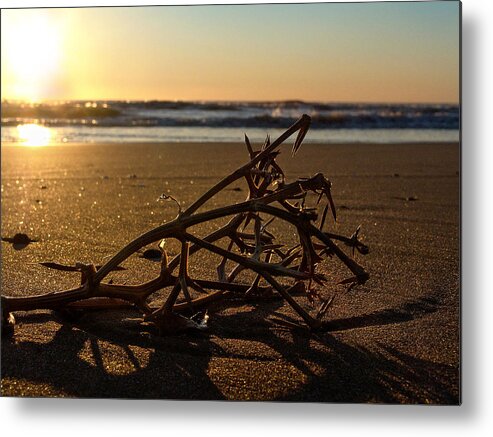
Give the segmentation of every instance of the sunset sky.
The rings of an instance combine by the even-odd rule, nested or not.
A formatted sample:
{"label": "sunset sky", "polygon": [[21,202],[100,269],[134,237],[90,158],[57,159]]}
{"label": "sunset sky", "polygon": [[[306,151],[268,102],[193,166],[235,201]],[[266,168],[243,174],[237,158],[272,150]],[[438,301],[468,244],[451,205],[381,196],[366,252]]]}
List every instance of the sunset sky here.
{"label": "sunset sky", "polygon": [[420,3],[387,3],[166,7],[45,9],[1,10],[1,83],[2,99],[58,99],[273,100],[299,99],[314,101],[357,102],[424,102],[457,103],[459,99],[459,2],[424,2]]}

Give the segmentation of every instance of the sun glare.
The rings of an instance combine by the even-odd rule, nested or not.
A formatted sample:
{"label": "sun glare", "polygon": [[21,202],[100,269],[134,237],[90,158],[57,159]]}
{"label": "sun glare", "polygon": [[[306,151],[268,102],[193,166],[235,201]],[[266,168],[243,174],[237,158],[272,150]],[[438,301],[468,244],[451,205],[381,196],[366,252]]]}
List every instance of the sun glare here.
{"label": "sun glare", "polygon": [[31,14],[19,19],[4,22],[6,27],[2,33],[5,50],[5,67],[9,82],[9,95],[15,95],[17,99],[37,100],[48,96],[54,80],[54,76],[60,64],[62,49],[61,31],[56,22],[46,15],[38,11],[38,14]]}
{"label": "sun glare", "polygon": [[50,142],[51,136],[51,132],[49,128],[40,125],[34,124],[24,124],[22,125],[18,125],[17,128],[18,135],[21,145],[26,146],[47,146]]}

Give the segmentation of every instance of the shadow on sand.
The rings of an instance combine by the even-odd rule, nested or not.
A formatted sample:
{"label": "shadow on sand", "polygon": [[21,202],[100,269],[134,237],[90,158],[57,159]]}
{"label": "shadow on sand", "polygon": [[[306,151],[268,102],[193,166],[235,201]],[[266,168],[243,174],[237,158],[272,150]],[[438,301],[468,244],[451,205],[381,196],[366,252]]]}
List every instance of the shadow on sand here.
{"label": "shadow on sand", "polygon": [[[210,359],[218,357],[243,358],[228,351],[206,334],[194,334],[163,338],[152,335],[139,325],[119,325],[113,320],[102,320],[100,316],[91,320],[82,321],[76,325],[64,323],[48,343],[28,341],[4,340],[2,346],[2,378],[20,379],[50,385],[68,396],[87,398],[99,397],[161,399],[226,399],[208,375]],[[376,343],[372,349],[340,340],[334,332],[314,336],[303,330],[294,332],[271,324],[266,318],[273,314],[287,320],[292,320],[276,311],[281,307],[279,302],[268,302],[230,315],[214,314],[211,332],[225,344],[239,339],[260,342],[305,375],[305,383],[297,390],[274,400],[297,401],[458,404],[459,400],[459,372],[457,367],[432,362],[409,355],[392,346]],[[332,329],[341,331],[408,321],[436,311],[437,302],[432,299],[421,299],[394,309],[334,321]],[[113,364],[122,360],[133,368],[128,374],[116,374],[107,370],[108,361]],[[26,325],[52,320],[50,313],[24,315],[21,322]],[[134,353],[135,347],[144,348],[150,352],[144,366]],[[109,350],[102,351],[102,341],[120,349],[109,360],[105,357]],[[92,351],[92,365],[81,357],[82,349]],[[312,371],[314,367],[323,371]]]}

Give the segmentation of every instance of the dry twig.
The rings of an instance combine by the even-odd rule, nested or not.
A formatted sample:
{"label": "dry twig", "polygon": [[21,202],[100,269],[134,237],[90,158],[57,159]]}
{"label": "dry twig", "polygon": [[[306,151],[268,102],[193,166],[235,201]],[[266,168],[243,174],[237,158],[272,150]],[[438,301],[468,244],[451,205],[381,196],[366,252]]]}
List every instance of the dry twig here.
{"label": "dry twig", "polygon": [[[64,267],[54,263],[43,263],[46,267],[82,272],[81,285],[69,290],[28,297],[1,296],[3,332],[7,333],[14,323],[13,312],[41,309],[63,310],[116,306],[127,303],[139,310],[147,321],[154,323],[161,333],[173,333],[190,328],[202,329],[204,325],[178,314],[183,311],[203,307],[232,293],[242,293],[248,296],[275,290],[288,302],[312,330],[323,330],[327,324],[321,320],[334,299],[325,300],[320,297],[311,284],[325,285],[327,279],[317,271],[317,266],[326,259],[336,257],[351,271],[352,277],[342,282],[351,286],[365,283],[369,277],[366,271],[333,241],[340,241],[363,254],[368,253],[368,249],[358,238],[359,228],[350,238],[322,231],[329,208],[335,220],[336,213],[331,194],[331,183],[321,174],[287,183],[283,171],[276,161],[279,146],[291,136],[298,133],[292,149],[293,157],[299,148],[310,126],[310,116],[304,115],[271,144],[269,137],[260,150],[256,152],[245,134],[245,141],[250,160],[217,183],[185,210],[180,209],[177,217],[172,221],[146,232],[128,244],[102,266],[78,264],[74,267]],[[120,264],[145,246],[158,242],[162,253],[160,274],[150,281],[137,285],[115,284],[105,280],[109,273],[120,268]],[[198,212],[209,200],[231,184],[244,178],[249,190],[245,202]],[[190,277],[189,264],[196,251],[205,251],[220,256],[222,260],[217,268],[218,281]],[[273,219],[293,226],[297,233],[299,241],[290,247],[276,242],[276,236],[267,229]],[[228,223],[209,235],[201,237],[192,234],[191,229],[200,224],[217,220],[226,217],[231,217]],[[318,311],[314,317],[293,298],[292,293],[303,289],[311,301],[318,300]],[[324,196],[327,200],[319,225],[314,224],[318,219],[317,209],[306,206],[308,192],[318,195],[318,203]],[[181,244],[181,253],[170,260],[166,251],[165,239],[177,239]],[[164,303],[158,308],[152,307],[151,296],[158,291],[167,288],[171,289]],[[251,284],[236,281],[238,274],[246,269],[255,273],[255,278]],[[226,240],[227,244],[223,247],[218,244],[219,240]],[[176,302],[181,294],[185,297],[183,303]],[[198,292],[200,296],[193,298],[191,290]],[[225,272],[228,264],[233,266],[229,273]],[[169,195],[163,198],[177,201]]]}

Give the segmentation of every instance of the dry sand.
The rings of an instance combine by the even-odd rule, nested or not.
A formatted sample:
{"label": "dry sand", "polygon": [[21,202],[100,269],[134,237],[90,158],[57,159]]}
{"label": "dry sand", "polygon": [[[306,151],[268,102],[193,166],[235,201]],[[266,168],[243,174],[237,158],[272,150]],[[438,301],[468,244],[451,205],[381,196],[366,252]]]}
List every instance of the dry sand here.
{"label": "dry sand", "polygon": [[[459,289],[460,153],[458,144],[408,145],[304,145],[294,161],[286,148],[281,159],[290,179],[322,172],[333,181],[333,194],[339,214],[337,231],[349,236],[359,224],[371,254],[357,257],[372,276],[366,287],[339,297],[327,318],[334,320],[335,331],[314,337],[269,322],[274,315],[295,320],[300,319],[283,301],[246,302],[240,298],[211,308],[208,333],[159,338],[134,325],[135,313],[91,313],[70,324],[48,311],[18,313],[14,338],[2,340],[2,396],[42,396],[191,399],[210,399],[459,404],[459,376],[460,294]],[[34,149],[2,145],[2,238],[22,231],[38,241],[19,251],[2,241],[2,295],[31,295],[76,286],[78,275],[47,270],[35,263],[48,260],[72,265],[77,261],[100,263],[137,235],[175,216],[175,205],[155,202],[160,193],[168,192],[187,204],[247,158],[243,146],[233,144],[145,144],[141,145],[104,145],[56,146]],[[144,278],[156,271],[156,264],[133,256],[132,264]],[[245,192],[229,190],[212,205],[243,200]],[[125,271],[121,279],[133,282],[131,271]],[[323,268],[331,274],[331,262]]]}

